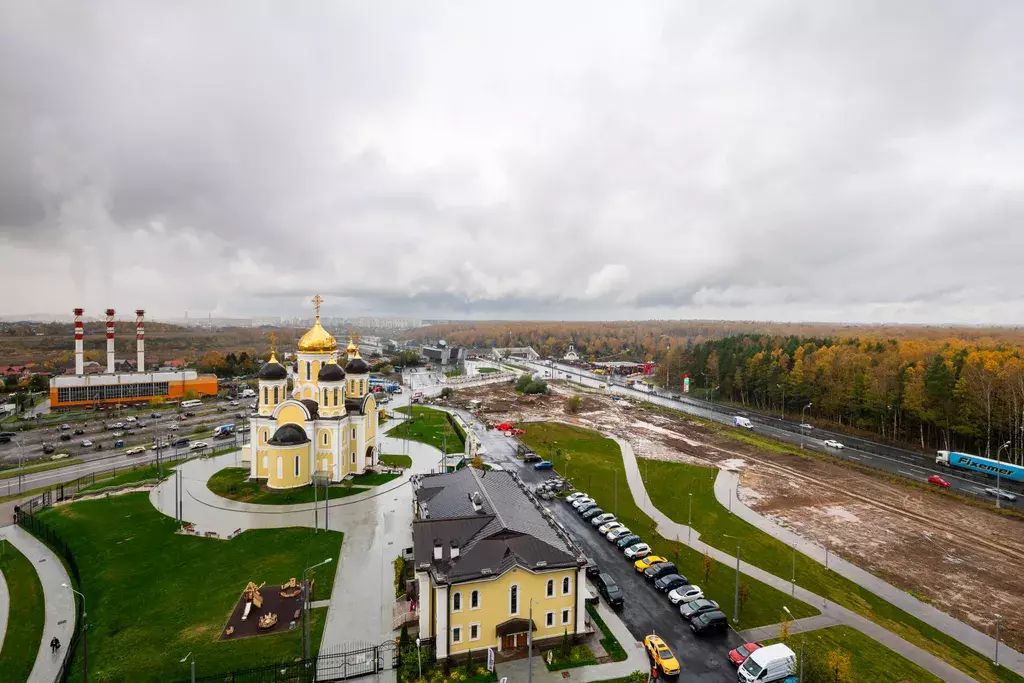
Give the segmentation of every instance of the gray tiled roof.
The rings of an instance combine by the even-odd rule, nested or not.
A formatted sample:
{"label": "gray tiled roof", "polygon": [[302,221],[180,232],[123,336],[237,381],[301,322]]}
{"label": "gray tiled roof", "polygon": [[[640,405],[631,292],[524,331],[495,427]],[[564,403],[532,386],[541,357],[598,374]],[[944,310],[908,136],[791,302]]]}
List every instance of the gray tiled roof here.
{"label": "gray tiled roof", "polygon": [[[517,478],[510,472],[493,471],[486,472],[465,468],[455,472],[424,476],[416,491],[416,501],[420,516],[413,525],[415,563],[418,569],[428,565],[437,579],[450,582],[462,581],[492,574],[496,575],[515,565],[533,569],[578,565],[581,554],[553,525],[521,487]],[[433,559],[435,542],[441,542],[441,560]],[[453,541],[459,550],[457,557],[452,558]],[[476,493],[479,511],[472,502]]]}

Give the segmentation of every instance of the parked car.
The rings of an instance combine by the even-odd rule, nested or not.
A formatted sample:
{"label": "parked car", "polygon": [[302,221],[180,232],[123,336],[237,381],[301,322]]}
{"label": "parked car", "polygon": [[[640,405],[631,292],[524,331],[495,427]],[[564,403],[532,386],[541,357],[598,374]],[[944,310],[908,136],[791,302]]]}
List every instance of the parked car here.
{"label": "parked car", "polygon": [[667,558],[655,555],[648,555],[648,556],[634,562],[634,567],[637,572],[643,572],[653,565],[661,563],[668,562]]}
{"label": "parked car", "polygon": [[600,594],[612,608],[619,609],[623,607],[624,603],[622,590],[618,586],[610,575],[605,573],[600,573],[594,581],[595,586]]}
{"label": "parked car", "polygon": [[699,614],[707,612],[720,610],[717,602],[713,600],[703,599],[699,599],[691,602],[680,605],[680,613],[683,618],[687,620]]}
{"label": "parked car", "polygon": [[709,635],[715,633],[724,633],[728,628],[728,621],[726,616],[720,611],[710,611],[695,616],[690,619],[690,626],[693,632],[697,635]]}
{"label": "parked car", "polygon": [[93,445],[93,444],[90,440],[86,439],[81,441],[81,446],[86,448],[94,446]]}
{"label": "parked car", "polygon": [[529,463],[533,462],[536,463],[542,461],[542,457],[533,452],[527,452],[523,458],[524,462]]}
{"label": "parked car", "polygon": [[600,508],[595,506],[588,509],[582,514],[583,519],[590,520],[599,515],[604,514],[604,511]]}
{"label": "parked car", "polygon": [[674,574],[678,572],[677,567],[672,563],[666,561],[652,565],[643,571],[644,577],[649,580],[653,581],[657,579],[670,574]]}
{"label": "parked car", "polygon": [[688,578],[677,573],[671,573],[662,576],[655,580],[654,584],[657,589],[666,593],[688,584]]}
{"label": "parked car", "polygon": [[703,592],[699,586],[689,585],[682,585],[672,590],[669,594],[669,600],[674,605],[686,604],[704,598]]}
{"label": "parked car", "polygon": [[543,460],[534,464],[534,470],[549,470],[553,468],[553,463],[550,461]]}
{"label": "parked car", "polygon": [[54,452],[55,451],[55,447],[49,444],[44,444],[42,449],[44,454],[50,454]]}
{"label": "parked car", "polygon": [[233,401],[230,401],[229,405],[233,407],[237,407],[238,406],[238,402],[235,400],[231,400]]}
{"label": "parked car", "polygon": [[577,500],[583,498],[587,498],[587,494],[582,492],[577,491],[568,495],[564,500],[568,503],[572,503]]}
{"label": "parked car", "polygon": [[633,533],[627,528],[623,526],[611,529],[605,533],[605,538],[610,542],[616,542],[619,538],[631,535]]}
{"label": "parked car", "polygon": [[626,548],[624,552],[625,557],[629,560],[638,560],[645,557],[651,553],[651,548],[647,543],[638,542]]}
{"label": "parked car", "polygon": [[583,496],[572,501],[572,504],[575,509],[580,509],[584,505],[588,503],[595,503],[594,499],[586,496]]}
{"label": "parked car", "polygon": [[610,531],[615,530],[621,528],[625,528],[624,524],[616,520],[613,520],[605,522],[598,527],[598,531],[603,534],[606,534]]}
{"label": "parked car", "polygon": [[652,662],[653,666],[660,670],[665,676],[674,676],[679,674],[680,670],[679,664],[671,650],[665,643],[660,636],[652,634],[644,638],[644,645]]}
{"label": "parked car", "polygon": [[136,430],[132,429],[128,429],[124,431],[126,435],[134,435],[136,434]]}
{"label": "parked car", "polygon": [[190,445],[190,450],[198,450],[207,448],[210,446],[206,442],[198,441],[200,442],[195,442]]}
{"label": "parked car", "polygon": [[148,425],[145,421],[139,420],[136,424],[136,425],[139,429],[144,428]]}
{"label": "parked car", "polygon": [[596,527],[600,527],[606,523],[616,521],[616,516],[612,513],[606,513],[594,516],[590,518],[591,524]]}
{"label": "parked car", "polygon": [[575,509],[581,515],[592,508],[596,506],[596,501],[587,501]]}
{"label": "parked car", "polygon": [[158,419],[158,418],[162,417],[162,414],[158,412],[152,412],[150,417],[154,419]]}
{"label": "parked car", "polygon": [[843,449],[844,445],[840,442],[836,440],[831,439],[823,441],[824,447],[838,449]]}
{"label": "parked car", "polygon": [[[630,534],[617,540],[616,544],[618,548],[624,551],[635,545],[642,543],[642,539],[635,534]],[[637,556],[637,559],[643,556]]]}
{"label": "parked car", "polygon": [[940,486],[944,488],[950,488],[950,483],[937,474],[933,474],[927,478],[928,483]]}
{"label": "parked car", "polygon": [[730,661],[734,666],[738,667],[756,650],[761,648],[760,644],[753,642],[748,642],[732,650],[727,654]]}
{"label": "parked car", "polygon": [[69,434],[61,434],[60,437],[59,437],[61,441],[70,441],[71,439],[71,435]]}
{"label": "parked car", "polygon": [[600,573],[600,571],[597,562],[592,558],[588,557],[586,567],[585,569],[587,577],[593,579],[597,577]]}
{"label": "parked car", "polygon": [[62,423],[60,427],[60,430],[68,430],[70,429],[70,425],[66,423]]}
{"label": "parked car", "polygon": [[76,435],[82,435],[85,433],[84,429],[80,428],[76,428],[73,433]]}
{"label": "parked car", "polygon": [[196,412],[192,411],[188,411],[184,413],[185,417],[194,417],[197,415]]}
{"label": "parked car", "polygon": [[188,446],[191,440],[187,437],[181,437],[174,440],[169,445],[176,448]]}

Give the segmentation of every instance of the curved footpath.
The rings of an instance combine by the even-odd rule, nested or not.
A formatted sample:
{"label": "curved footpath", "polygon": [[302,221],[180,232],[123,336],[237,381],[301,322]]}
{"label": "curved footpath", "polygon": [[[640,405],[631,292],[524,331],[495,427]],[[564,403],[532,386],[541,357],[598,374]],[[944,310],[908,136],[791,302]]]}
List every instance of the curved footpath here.
{"label": "curved footpath", "polygon": [[[2,571],[0,571],[0,652],[2,652],[9,612],[9,595],[6,582]],[[0,543],[4,542],[2,539]]]}
{"label": "curved footpath", "polygon": [[[39,650],[28,683],[53,683],[65,658],[69,653],[68,645],[71,640],[76,617],[73,594],[61,585],[71,581],[60,559],[44,544],[19,526],[11,525],[3,528],[3,535],[29,559],[36,571],[43,589],[45,608],[45,621]],[[56,653],[52,653],[49,645],[50,639],[55,636],[61,641],[63,647]]]}
{"label": "curved footpath", "polygon": [[[833,554],[828,554],[828,568],[973,649],[981,653],[995,653],[996,640],[864,570]],[[722,469],[714,482],[715,499],[726,508],[730,505],[730,496],[733,514],[818,562],[824,565],[826,550],[821,546],[765,518],[745,505],[734,494],[739,482],[739,473]],[[1024,675],[1024,655],[1004,644],[999,644],[1000,665]]]}
{"label": "curved footpath", "polygon": [[[794,588],[792,583],[740,560],[740,568],[742,572],[785,593],[789,593],[821,610],[823,626],[829,621],[853,627],[937,676],[950,683],[971,683],[974,679],[932,654],[906,641],[863,616],[798,586]],[[612,435],[605,435],[617,442],[623,454],[627,480],[635,504],[657,523],[659,533],[666,538],[686,545],[701,553],[707,553],[716,560],[729,566],[735,566],[737,558],[700,541],[697,530],[675,522],[654,506],[645,488],[635,455],[629,443]],[[735,484],[726,477],[721,487],[718,482],[724,480],[720,474],[715,486],[716,498],[722,503],[719,493],[720,488],[725,494],[724,505],[728,506],[728,497]],[[907,609],[910,613],[928,623],[927,615]],[[971,628],[944,615],[966,630]],[[874,593],[874,586],[863,586]],[[955,631],[945,631],[956,638]],[[783,542],[790,543],[787,539],[779,537]],[[738,509],[735,500],[732,509]],[[762,524],[770,524],[762,518]]]}

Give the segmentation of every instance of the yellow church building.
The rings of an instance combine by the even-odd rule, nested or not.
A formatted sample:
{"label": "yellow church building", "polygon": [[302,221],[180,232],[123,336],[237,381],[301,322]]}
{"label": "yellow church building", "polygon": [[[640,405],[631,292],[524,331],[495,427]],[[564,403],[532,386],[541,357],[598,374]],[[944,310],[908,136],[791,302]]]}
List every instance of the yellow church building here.
{"label": "yellow church building", "polygon": [[[278,361],[272,344],[270,360],[259,371],[257,416],[250,421],[250,478],[266,481],[268,488],[286,489],[309,485],[315,475],[321,481],[339,482],[349,475],[360,474],[378,463],[379,416],[369,380],[369,366],[359,355],[358,348],[351,339],[347,348],[344,367],[338,362],[337,340],[321,326],[319,309],[323,299],[317,295],[313,300],[316,316],[314,326],[303,335],[298,344],[297,362],[291,371]],[[293,381],[290,393],[288,387],[289,377]]]}

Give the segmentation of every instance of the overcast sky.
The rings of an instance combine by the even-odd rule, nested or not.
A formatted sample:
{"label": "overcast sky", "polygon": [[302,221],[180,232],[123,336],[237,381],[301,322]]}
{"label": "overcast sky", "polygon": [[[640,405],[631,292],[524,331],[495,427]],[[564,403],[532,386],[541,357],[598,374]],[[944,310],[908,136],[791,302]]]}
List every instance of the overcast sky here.
{"label": "overcast sky", "polygon": [[0,0],[0,314],[114,307],[127,316],[138,306],[160,315],[300,315],[319,292],[329,315],[412,315],[424,318],[719,318],[850,321],[1024,323],[1024,2],[904,1],[510,2],[217,2]]}

